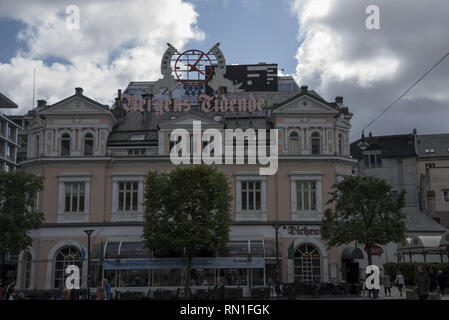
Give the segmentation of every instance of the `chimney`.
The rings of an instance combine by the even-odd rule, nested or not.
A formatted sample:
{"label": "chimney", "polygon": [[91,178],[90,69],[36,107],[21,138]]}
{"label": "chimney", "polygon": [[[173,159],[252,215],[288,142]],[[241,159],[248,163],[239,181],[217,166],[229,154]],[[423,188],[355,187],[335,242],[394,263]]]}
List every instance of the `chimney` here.
{"label": "chimney", "polygon": [[80,87],[76,87],[75,90],[75,94],[78,95],[83,95],[83,89]]}
{"label": "chimney", "polygon": [[335,102],[338,103],[342,104],[343,102],[343,96],[338,96],[336,97],[335,98]]}
{"label": "chimney", "polygon": [[302,86],[301,87],[301,93],[307,93],[308,91],[308,86],[304,85]]}
{"label": "chimney", "polygon": [[37,100],[37,106],[40,107],[45,107],[46,105],[46,101],[44,100]]}

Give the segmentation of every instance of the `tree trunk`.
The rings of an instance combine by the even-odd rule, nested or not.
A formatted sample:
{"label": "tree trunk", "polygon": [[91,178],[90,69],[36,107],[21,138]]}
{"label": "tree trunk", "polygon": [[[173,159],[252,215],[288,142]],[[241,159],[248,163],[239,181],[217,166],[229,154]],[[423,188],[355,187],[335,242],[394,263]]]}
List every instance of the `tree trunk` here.
{"label": "tree trunk", "polygon": [[188,253],[186,270],[186,274],[185,285],[184,296],[189,299],[190,297],[190,289],[191,273],[192,257],[192,253],[189,249]]}
{"label": "tree trunk", "polygon": [[371,244],[365,244],[365,246],[367,250],[368,261],[368,265],[372,265],[372,259],[371,248]]}

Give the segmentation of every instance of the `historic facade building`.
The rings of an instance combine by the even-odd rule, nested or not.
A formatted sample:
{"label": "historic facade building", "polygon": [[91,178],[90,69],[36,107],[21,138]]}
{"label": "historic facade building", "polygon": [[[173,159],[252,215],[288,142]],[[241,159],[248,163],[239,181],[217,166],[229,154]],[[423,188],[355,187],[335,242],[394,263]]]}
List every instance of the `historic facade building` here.
{"label": "historic facade building", "polygon": [[[276,246],[279,250],[281,281],[285,283],[300,281],[306,283],[331,281],[344,278],[341,270],[344,247],[330,249],[320,235],[320,226],[333,184],[351,173],[356,161],[351,159],[349,145],[350,122],[352,115],[340,96],[330,103],[306,86],[298,87],[291,77],[277,77],[277,65],[260,64],[236,67],[236,81],[220,80],[220,71],[215,71],[215,89],[206,95],[201,86],[180,85],[169,92],[157,89],[159,82],[131,82],[123,92],[119,92],[114,105],[110,108],[87,97],[81,88],[76,88],[75,94],[49,106],[43,101],[27,115],[27,157],[21,164],[22,169],[45,177],[45,187],[39,198],[39,210],[45,213],[45,222],[41,228],[32,232],[34,243],[28,252],[21,254],[17,278],[19,287],[31,289],[55,289],[65,283],[65,267],[71,264],[79,265],[82,273],[82,287],[86,287],[87,271],[87,237],[83,230],[94,230],[91,240],[92,286],[97,286],[101,278],[108,278],[116,290],[146,290],[150,287],[171,287],[182,286],[184,263],[181,256],[172,256],[169,260],[155,256],[143,246],[141,241],[144,207],[143,203],[145,176],[149,170],[170,170],[174,168],[169,155],[171,147],[170,132],[181,127],[191,132],[194,121],[201,121],[201,130],[214,128],[222,132],[227,129],[278,129],[278,171],[273,175],[259,175],[260,164],[226,164],[216,165],[229,179],[233,193],[232,214],[233,220],[227,254],[222,256],[206,255],[193,261],[195,286],[212,286],[218,275],[224,276],[228,286],[260,286],[272,284],[276,278]],[[214,101],[228,101],[228,109],[214,108]],[[138,104],[140,99],[150,97],[153,102],[152,106]],[[212,108],[205,110],[202,101],[210,98]],[[165,85],[171,87],[170,81],[164,76]],[[235,110],[229,107],[235,101]]]}

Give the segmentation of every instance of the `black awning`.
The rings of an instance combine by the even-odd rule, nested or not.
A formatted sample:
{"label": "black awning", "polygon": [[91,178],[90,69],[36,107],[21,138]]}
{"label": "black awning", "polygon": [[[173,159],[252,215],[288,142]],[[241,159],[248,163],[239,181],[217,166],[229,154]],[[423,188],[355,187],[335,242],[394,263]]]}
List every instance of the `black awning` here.
{"label": "black awning", "polygon": [[364,255],[362,250],[359,248],[353,248],[347,247],[349,248],[345,248],[342,253],[342,259],[364,259]]}

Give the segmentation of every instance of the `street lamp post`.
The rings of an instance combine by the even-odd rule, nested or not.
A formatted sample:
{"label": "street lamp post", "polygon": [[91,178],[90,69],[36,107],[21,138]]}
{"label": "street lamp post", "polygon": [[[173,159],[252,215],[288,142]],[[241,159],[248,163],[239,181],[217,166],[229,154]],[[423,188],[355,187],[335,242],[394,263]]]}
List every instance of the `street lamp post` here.
{"label": "street lamp post", "polygon": [[275,249],[276,257],[276,280],[275,287],[277,298],[278,300],[279,298],[279,292],[280,272],[279,260],[278,237],[278,230],[280,227],[280,225],[278,224],[274,224],[273,226],[275,229],[275,237],[276,245]]}
{"label": "street lamp post", "polygon": [[88,258],[87,277],[87,290],[88,300],[90,300],[90,259],[91,255],[90,250],[90,240],[91,234],[96,230],[84,230],[85,233],[88,237]]}

